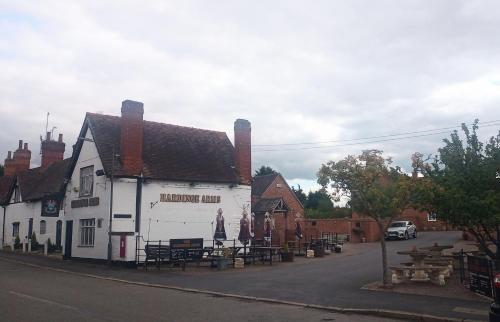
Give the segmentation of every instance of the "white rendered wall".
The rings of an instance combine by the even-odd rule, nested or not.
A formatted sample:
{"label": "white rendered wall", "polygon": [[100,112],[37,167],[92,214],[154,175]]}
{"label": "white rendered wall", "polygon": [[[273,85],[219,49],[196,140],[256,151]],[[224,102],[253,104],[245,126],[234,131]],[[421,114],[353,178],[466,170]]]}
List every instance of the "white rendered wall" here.
{"label": "white rendered wall", "polygon": [[[251,186],[238,186],[230,188],[229,184],[203,183],[196,183],[193,187],[189,183],[177,182],[151,181],[143,184],[142,199],[142,208],[140,232],[141,239],[154,241],[161,240],[165,241],[178,238],[202,238],[206,241],[213,240],[216,224],[215,220],[218,208],[222,208],[225,221],[225,229],[228,240],[237,239],[239,232],[239,224],[244,207],[250,215]],[[172,194],[200,195],[200,203],[178,202],[160,202],[161,193]],[[201,203],[202,195],[220,196],[220,203]],[[139,246],[144,249],[144,241]]]}
{"label": "white rendered wall", "polygon": [[[97,259],[107,259],[107,253],[108,233],[109,215],[110,183],[105,176],[99,177],[95,176],[95,171],[103,169],[95,144],[90,130],[88,130],[84,137],[90,139],[83,142],[82,148],[70,181],[67,186],[65,202],[65,217],[66,221],[73,220],[72,257],[90,258]],[[94,165],[94,174],[93,197],[99,197],[99,205],[79,208],[71,208],[71,201],[81,199],[79,196],[80,174],[80,168]],[[95,237],[95,241],[94,246],[84,246],[80,245],[80,219],[91,219],[93,218],[96,220]],[[103,221],[101,228],[96,227],[99,219]]]}

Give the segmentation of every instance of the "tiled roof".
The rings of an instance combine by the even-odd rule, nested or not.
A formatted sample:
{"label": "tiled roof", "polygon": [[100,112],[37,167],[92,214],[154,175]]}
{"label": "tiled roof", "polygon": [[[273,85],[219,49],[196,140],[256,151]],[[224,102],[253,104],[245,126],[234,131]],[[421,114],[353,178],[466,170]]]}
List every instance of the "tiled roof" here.
{"label": "tiled roof", "polygon": [[[238,179],[234,166],[234,148],[224,132],[205,130],[147,121],[143,121],[143,176],[147,178],[186,181],[237,183]],[[90,127],[106,173],[110,173],[112,162],[112,151],[114,145],[116,154],[120,153],[120,146],[121,124],[120,117],[106,115],[87,113],[87,120]],[[127,175],[121,167],[119,160],[115,161],[114,175],[123,176]]]}
{"label": "tiled roof", "polygon": [[4,177],[0,177],[0,205],[3,205],[8,203],[10,195],[10,193],[13,187],[15,181],[15,177],[11,176],[2,176]]}
{"label": "tiled roof", "polygon": [[268,175],[256,176],[253,178],[252,187],[252,197],[261,197],[262,194],[266,191],[269,186],[276,178],[279,174],[270,174]]}
{"label": "tiled roof", "polygon": [[260,198],[252,207],[252,212],[268,212],[266,211],[272,212],[279,205],[282,200],[282,198]]}
{"label": "tiled roof", "polygon": [[67,173],[71,160],[70,158],[61,161],[55,162],[46,168],[41,168],[41,167],[30,169],[19,174],[18,175],[18,179],[22,200],[25,201],[41,200],[44,196],[57,194],[62,192],[63,190]]}

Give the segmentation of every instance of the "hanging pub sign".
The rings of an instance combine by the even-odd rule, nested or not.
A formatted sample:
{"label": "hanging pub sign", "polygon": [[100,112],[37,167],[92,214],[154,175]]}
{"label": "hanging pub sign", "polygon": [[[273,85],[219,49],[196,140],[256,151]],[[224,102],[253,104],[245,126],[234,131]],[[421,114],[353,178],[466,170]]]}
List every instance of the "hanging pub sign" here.
{"label": "hanging pub sign", "polygon": [[41,216],[48,217],[58,217],[59,215],[60,206],[61,200],[58,196],[49,196],[42,199]]}

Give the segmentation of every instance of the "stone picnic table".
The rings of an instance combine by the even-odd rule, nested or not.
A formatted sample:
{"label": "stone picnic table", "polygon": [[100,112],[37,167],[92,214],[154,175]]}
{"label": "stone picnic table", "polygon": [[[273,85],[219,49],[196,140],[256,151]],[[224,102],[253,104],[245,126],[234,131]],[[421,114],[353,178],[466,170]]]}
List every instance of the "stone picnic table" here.
{"label": "stone picnic table", "polygon": [[444,256],[442,255],[443,250],[447,249],[451,249],[455,246],[451,245],[439,245],[436,243],[435,242],[433,246],[423,247],[420,248],[421,250],[428,251],[433,258],[437,258],[438,259]]}
{"label": "stone picnic table", "polygon": [[402,255],[409,255],[412,259],[414,266],[410,268],[414,270],[414,274],[411,280],[414,281],[429,281],[429,278],[425,271],[426,266],[424,264],[424,259],[429,256],[429,251],[420,251],[415,248],[408,251],[398,251],[397,254]]}

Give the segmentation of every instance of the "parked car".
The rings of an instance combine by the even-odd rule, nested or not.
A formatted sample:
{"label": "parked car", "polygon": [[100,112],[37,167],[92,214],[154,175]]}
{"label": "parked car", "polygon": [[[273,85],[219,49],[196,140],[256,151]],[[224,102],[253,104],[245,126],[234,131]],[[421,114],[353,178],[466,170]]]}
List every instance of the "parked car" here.
{"label": "parked car", "polygon": [[415,225],[410,221],[393,221],[385,233],[385,239],[402,239],[417,238],[417,230]]}

